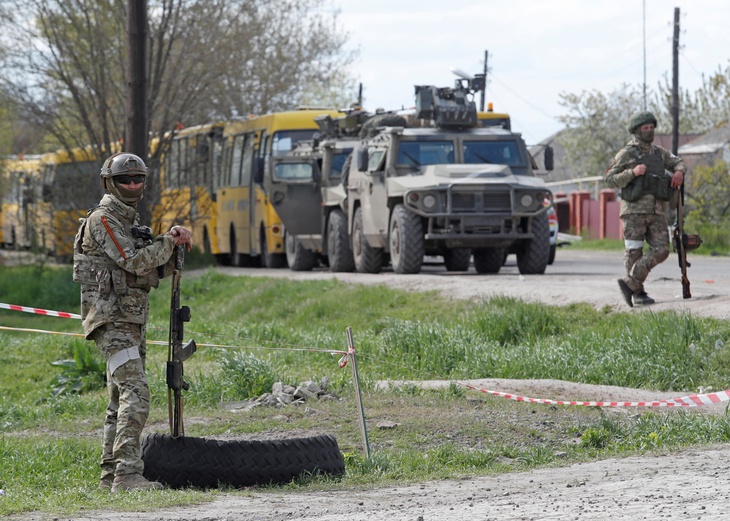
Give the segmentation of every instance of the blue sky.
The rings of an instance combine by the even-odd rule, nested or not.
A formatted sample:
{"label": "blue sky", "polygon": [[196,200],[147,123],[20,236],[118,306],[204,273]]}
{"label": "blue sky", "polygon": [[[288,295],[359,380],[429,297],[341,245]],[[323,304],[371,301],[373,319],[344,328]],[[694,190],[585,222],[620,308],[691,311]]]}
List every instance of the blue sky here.
{"label": "blue sky", "polygon": [[679,71],[680,87],[692,91],[700,87],[702,74],[708,75],[730,64],[730,0],[464,0],[458,1],[410,0],[332,0],[333,8],[340,9],[339,22],[349,36],[348,49],[358,49],[358,57],[350,66],[354,77],[363,84],[366,110],[408,107],[413,105],[413,84],[452,86],[456,78],[450,70],[452,66],[470,73],[482,72],[485,50],[490,54],[486,100],[493,103],[495,111],[511,113],[514,130],[522,133],[529,144],[536,143],[563,128],[557,118],[567,112],[559,103],[560,92],[578,93],[592,89],[610,93],[625,83],[641,86],[644,81],[644,46],[646,50],[646,84],[655,89],[665,73],[671,80],[674,7],[680,8],[680,47]]}

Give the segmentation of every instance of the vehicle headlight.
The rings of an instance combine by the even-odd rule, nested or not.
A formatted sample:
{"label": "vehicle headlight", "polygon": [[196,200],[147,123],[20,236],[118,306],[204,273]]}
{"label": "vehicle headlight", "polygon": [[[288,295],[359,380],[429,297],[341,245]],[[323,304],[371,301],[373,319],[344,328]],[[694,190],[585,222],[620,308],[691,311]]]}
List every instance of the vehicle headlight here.
{"label": "vehicle headlight", "polygon": [[431,210],[436,206],[437,202],[437,201],[436,197],[432,194],[427,194],[423,197],[422,201],[423,207],[427,210]]}
{"label": "vehicle headlight", "polygon": [[534,203],[534,199],[532,195],[527,193],[520,196],[520,205],[525,208],[527,208],[531,207]]}

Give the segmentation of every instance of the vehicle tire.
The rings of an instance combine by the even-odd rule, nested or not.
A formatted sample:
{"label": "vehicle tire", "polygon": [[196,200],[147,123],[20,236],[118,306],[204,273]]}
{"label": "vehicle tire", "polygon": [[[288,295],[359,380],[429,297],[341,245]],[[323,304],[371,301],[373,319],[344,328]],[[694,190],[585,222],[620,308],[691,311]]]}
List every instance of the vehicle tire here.
{"label": "vehicle tire", "polygon": [[547,213],[543,213],[533,218],[532,223],[532,228],[533,238],[525,241],[520,244],[516,253],[518,266],[520,274],[543,274],[548,264],[550,249],[550,235],[548,218]]}
{"label": "vehicle tire", "polygon": [[363,231],[363,225],[362,208],[358,207],[355,213],[353,226],[352,241],[352,248],[355,267],[357,272],[362,273],[380,273],[383,266],[383,257],[384,253],[383,249],[370,246],[365,237]]}
{"label": "vehicle tire", "polygon": [[556,252],[556,245],[551,243],[550,248],[548,260],[548,265],[552,265],[554,263]]}
{"label": "vehicle tire", "polygon": [[468,271],[472,253],[470,248],[453,248],[445,251],[443,256],[446,269],[450,272],[463,271]]}
{"label": "vehicle tire", "polygon": [[230,233],[230,265],[236,267],[242,267],[246,265],[245,255],[238,252],[237,243],[235,233],[233,226],[231,226]]}
{"label": "vehicle tire", "polygon": [[336,209],[330,213],[327,224],[327,252],[329,265],[331,272],[353,272],[355,268],[353,253],[347,227],[347,218],[342,210]]}
{"label": "vehicle tire", "polygon": [[407,210],[402,204],[397,204],[393,210],[389,232],[389,242],[391,263],[394,271],[399,274],[415,274],[420,273],[425,253],[424,237],[422,221],[419,216]]}
{"label": "vehicle tire", "polygon": [[495,274],[499,272],[504,262],[506,249],[502,248],[479,248],[473,250],[474,264],[475,268],[478,273]]}
{"label": "vehicle tire", "polygon": [[295,236],[285,232],[285,240],[286,258],[289,268],[293,271],[311,271],[317,263],[317,256],[314,251],[306,249]]}
{"label": "vehicle tire", "polygon": [[273,253],[269,252],[265,231],[262,227],[261,232],[261,263],[263,267],[277,269],[284,268],[286,265],[286,254]]}
{"label": "vehicle tire", "polygon": [[153,433],[146,436],[142,441],[141,448],[145,477],[150,480],[157,481],[172,488],[194,487],[199,488],[214,488],[220,486],[245,487],[257,485],[284,484],[306,473],[320,473],[332,475],[342,475],[345,469],[344,460],[334,437],[330,435],[322,435],[305,438],[253,441],[235,440],[227,441],[190,437],[173,438],[168,434]]}

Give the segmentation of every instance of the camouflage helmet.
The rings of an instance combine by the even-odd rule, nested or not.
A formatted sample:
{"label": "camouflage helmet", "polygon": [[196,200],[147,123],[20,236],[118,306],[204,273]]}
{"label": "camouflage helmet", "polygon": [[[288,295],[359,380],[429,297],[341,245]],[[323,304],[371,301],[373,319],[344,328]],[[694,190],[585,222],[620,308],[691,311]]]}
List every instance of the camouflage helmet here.
{"label": "camouflage helmet", "polygon": [[[109,157],[103,164],[100,172],[101,184],[103,190],[110,193],[125,203],[131,205],[136,204],[142,197],[146,182],[148,170],[143,160],[138,156],[128,153],[118,153]],[[119,176],[131,176],[143,175],[143,180],[140,187],[132,190],[117,182]]]}
{"label": "camouflage helmet", "polygon": [[657,121],[654,115],[650,112],[646,111],[642,111],[634,114],[629,121],[629,125],[628,129],[631,134],[634,134],[638,128],[645,124],[649,123],[653,123],[656,128],[657,124]]}

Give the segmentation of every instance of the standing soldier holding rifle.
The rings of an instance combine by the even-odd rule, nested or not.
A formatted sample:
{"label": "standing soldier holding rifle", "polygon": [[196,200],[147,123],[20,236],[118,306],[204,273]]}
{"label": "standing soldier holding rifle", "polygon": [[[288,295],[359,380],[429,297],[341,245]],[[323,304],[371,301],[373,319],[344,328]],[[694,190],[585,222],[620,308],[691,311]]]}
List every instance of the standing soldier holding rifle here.
{"label": "standing soldier holding rifle", "polygon": [[171,259],[175,246],[191,247],[191,233],[185,227],[175,226],[166,234],[153,237],[149,228],[140,225],[136,206],[145,189],[148,171],[142,159],[133,154],[121,153],[108,157],[101,169],[101,185],[105,193],[99,205],[88,212],[86,219],[82,219],[74,244],[73,279],[81,284],[81,312],[86,339],[93,339],[105,358],[110,399],[104,425],[100,488],[107,488],[114,492],[125,490],[145,490],[163,488],[160,483],[147,481],[143,476],[144,463],[141,459],[140,438],[149,413],[149,390],[144,372],[146,349],[145,330],[149,312],[148,292],[159,283],[158,267],[164,267]]}
{"label": "standing soldier holding rifle", "polygon": [[[677,189],[683,185],[686,168],[681,159],[662,147],[652,145],[657,121],[651,112],[639,112],[630,118],[628,130],[634,137],[617,154],[606,175],[605,182],[608,187],[621,189],[621,204],[620,215],[625,243],[625,259],[626,276],[617,281],[623,297],[629,306],[654,304],[654,300],[645,292],[644,283],[651,270],[669,257],[668,216],[671,202],[679,195]],[[644,242],[650,247],[644,256]],[[673,172],[670,176],[666,171]]]}

